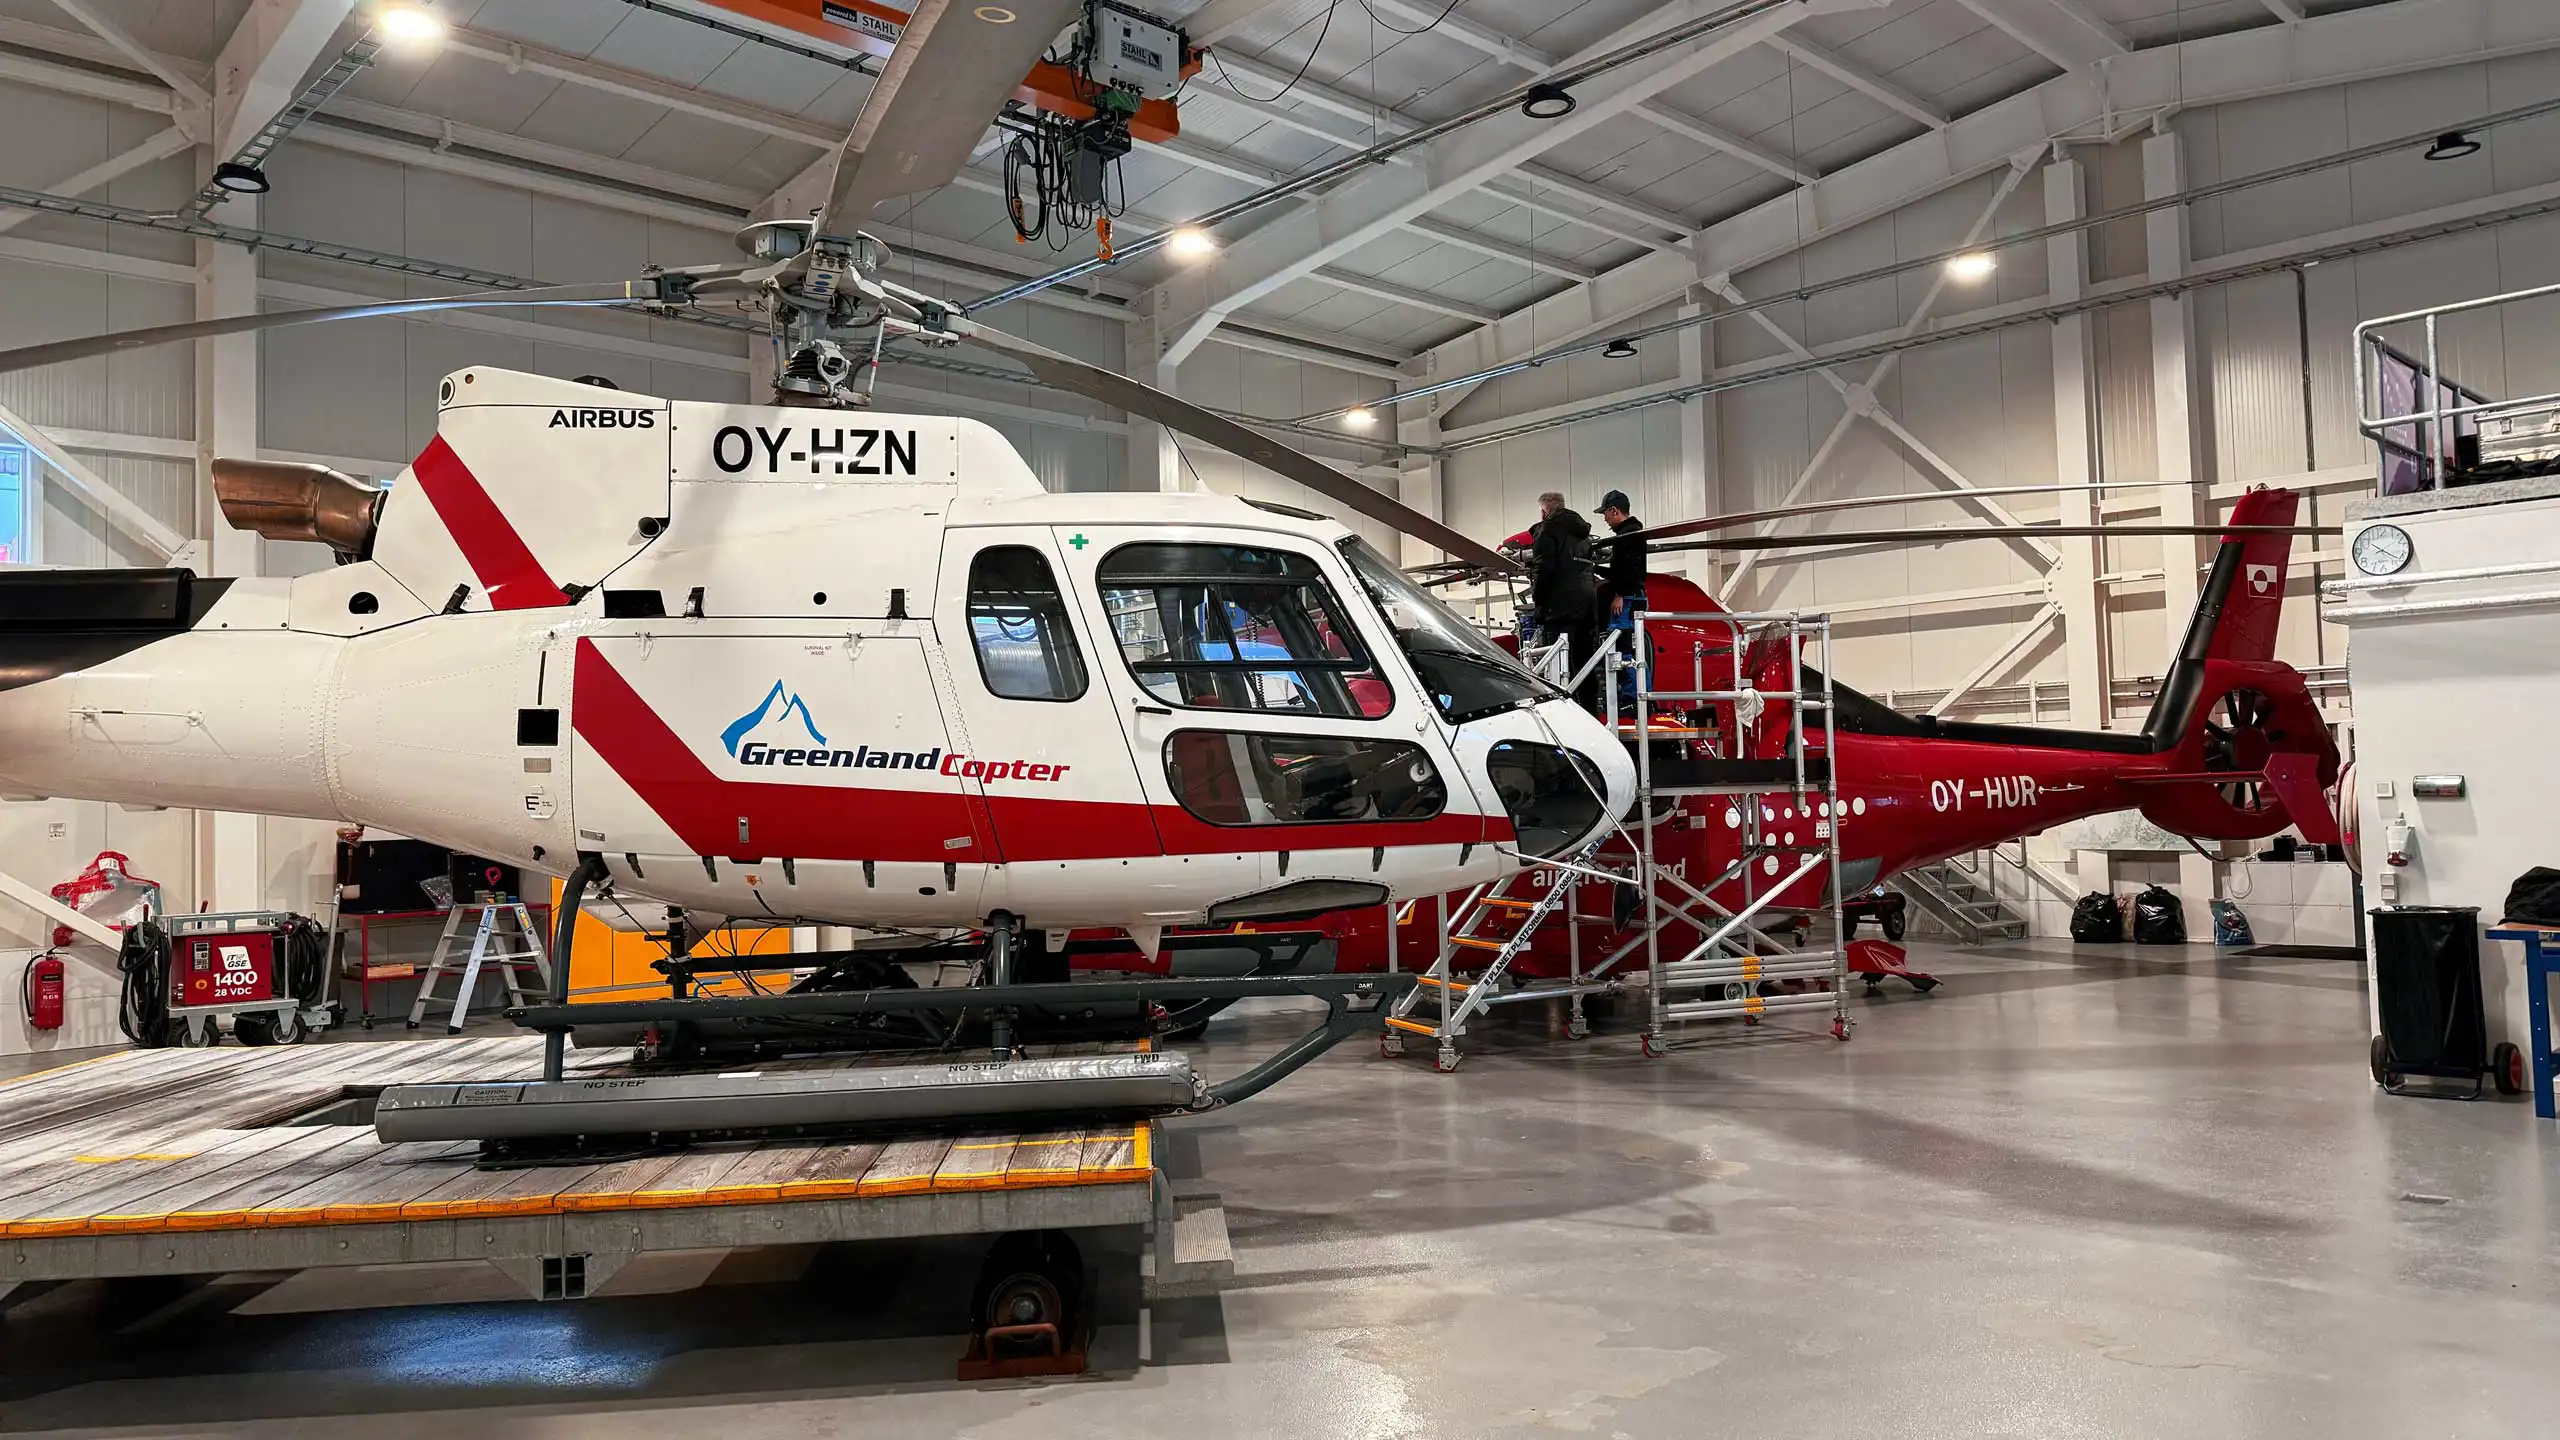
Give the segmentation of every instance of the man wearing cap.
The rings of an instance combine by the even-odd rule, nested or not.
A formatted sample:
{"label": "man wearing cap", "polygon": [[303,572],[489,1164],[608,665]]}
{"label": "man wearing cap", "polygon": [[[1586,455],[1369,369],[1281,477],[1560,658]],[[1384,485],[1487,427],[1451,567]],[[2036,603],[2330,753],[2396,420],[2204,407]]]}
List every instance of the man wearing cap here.
{"label": "man wearing cap", "polygon": [[[1606,492],[1597,508],[1615,537],[1602,542],[1608,550],[1599,593],[1606,627],[1622,656],[1633,661],[1634,616],[1645,607],[1645,588],[1650,548],[1642,535],[1643,523],[1631,514],[1628,497],[1621,489]],[[1636,668],[1632,664],[1620,672],[1620,698],[1623,706],[1632,707],[1636,685]]]}

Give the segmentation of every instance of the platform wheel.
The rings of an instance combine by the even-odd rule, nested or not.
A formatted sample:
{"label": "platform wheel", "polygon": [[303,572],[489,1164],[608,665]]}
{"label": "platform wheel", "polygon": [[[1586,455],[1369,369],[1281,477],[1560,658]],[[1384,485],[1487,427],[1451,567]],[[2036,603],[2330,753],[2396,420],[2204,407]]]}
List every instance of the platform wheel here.
{"label": "platform wheel", "polygon": [[1897,942],[1903,939],[1907,929],[1907,916],[1900,912],[1888,912],[1880,920],[1881,929],[1887,940]]}
{"label": "platform wheel", "polygon": [[1436,1054],[1434,1063],[1436,1072],[1443,1074],[1453,1073],[1459,1068],[1462,1057],[1454,1048],[1444,1045]]}
{"label": "platform wheel", "polygon": [[269,1014],[241,1014],[234,1017],[233,1036],[244,1046],[266,1047],[278,1043],[279,1033],[274,1015]]}
{"label": "platform wheel", "polygon": [[1835,1017],[1831,1027],[1831,1032],[1835,1040],[1846,1043],[1851,1037],[1854,1030],[1851,1023],[1846,1017]]}
{"label": "platform wheel", "polygon": [[172,1023],[174,1045],[184,1048],[203,1048],[219,1044],[220,1035],[216,1022],[209,1017],[203,1019],[201,1029],[196,1016],[178,1017]]}
{"label": "platform wheel", "polygon": [[2396,1089],[2400,1084],[2403,1077],[2390,1065],[2388,1045],[2384,1037],[2377,1035],[2372,1040],[2369,1049],[2369,1059],[2371,1075],[2376,1085],[2387,1090]]}
{"label": "platform wheel", "polygon": [[2516,1044],[2501,1041],[2495,1046],[2492,1053],[2492,1079],[2499,1094],[2511,1096],[2525,1093],[2529,1083],[2525,1053]]}
{"label": "platform wheel", "polygon": [[1405,1054],[1406,1048],[1402,1037],[1391,1030],[1380,1035],[1379,1051],[1382,1058],[1392,1059],[1401,1057]]}

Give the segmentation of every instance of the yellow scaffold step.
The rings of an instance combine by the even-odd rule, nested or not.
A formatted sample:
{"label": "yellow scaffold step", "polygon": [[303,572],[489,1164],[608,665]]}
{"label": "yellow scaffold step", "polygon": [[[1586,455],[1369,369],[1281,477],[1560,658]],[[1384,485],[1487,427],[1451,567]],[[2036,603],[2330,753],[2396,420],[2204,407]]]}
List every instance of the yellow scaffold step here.
{"label": "yellow scaffold step", "polygon": [[1418,977],[1417,984],[1444,989],[1458,993],[1465,993],[1472,988],[1470,984],[1445,979],[1438,977],[1426,975]]}
{"label": "yellow scaffold step", "polygon": [[1437,1032],[1434,1026],[1421,1022],[1388,1015],[1385,1019],[1385,1024],[1394,1029],[1425,1036],[1436,1036]]}
{"label": "yellow scaffold step", "polygon": [[1450,937],[1452,944],[1469,948],[1498,952],[1504,949],[1510,942],[1472,936],[1457,935]]}
{"label": "yellow scaffold step", "polygon": [[1505,896],[1487,896],[1478,901],[1479,906],[1520,911],[1527,911],[1535,908],[1537,902]]}

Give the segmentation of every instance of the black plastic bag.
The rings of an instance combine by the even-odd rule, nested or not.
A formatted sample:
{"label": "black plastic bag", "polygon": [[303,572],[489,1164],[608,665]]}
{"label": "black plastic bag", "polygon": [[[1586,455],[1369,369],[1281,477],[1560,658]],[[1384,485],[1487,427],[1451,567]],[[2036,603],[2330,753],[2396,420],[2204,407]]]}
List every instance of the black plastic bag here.
{"label": "black plastic bag", "polygon": [[2513,883],[2505,901],[2502,917],[2509,922],[2540,926],[2560,926],[2560,870],[2538,866],[2528,870]]}
{"label": "black plastic bag", "polygon": [[2076,943],[2121,943],[2125,938],[2123,914],[2113,896],[2105,892],[2091,892],[2075,903],[2070,928],[2071,939]]}
{"label": "black plastic bag", "polygon": [[2135,943],[2148,945],[2183,944],[2186,939],[2182,905],[2177,895],[2156,884],[2140,893],[2134,901],[2133,939]]}

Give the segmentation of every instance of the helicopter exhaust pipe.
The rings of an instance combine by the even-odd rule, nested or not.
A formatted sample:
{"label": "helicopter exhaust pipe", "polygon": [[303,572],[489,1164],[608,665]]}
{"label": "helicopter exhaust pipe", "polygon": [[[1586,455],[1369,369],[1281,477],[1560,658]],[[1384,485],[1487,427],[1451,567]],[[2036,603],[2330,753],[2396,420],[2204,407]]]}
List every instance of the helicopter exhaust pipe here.
{"label": "helicopter exhaust pipe", "polygon": [[217,458],[212,463],[212,485],[226,523],[273,540],[319,542],[350,559],[366,559],[373,541],[384,491],[366,482],[318,464]]}

